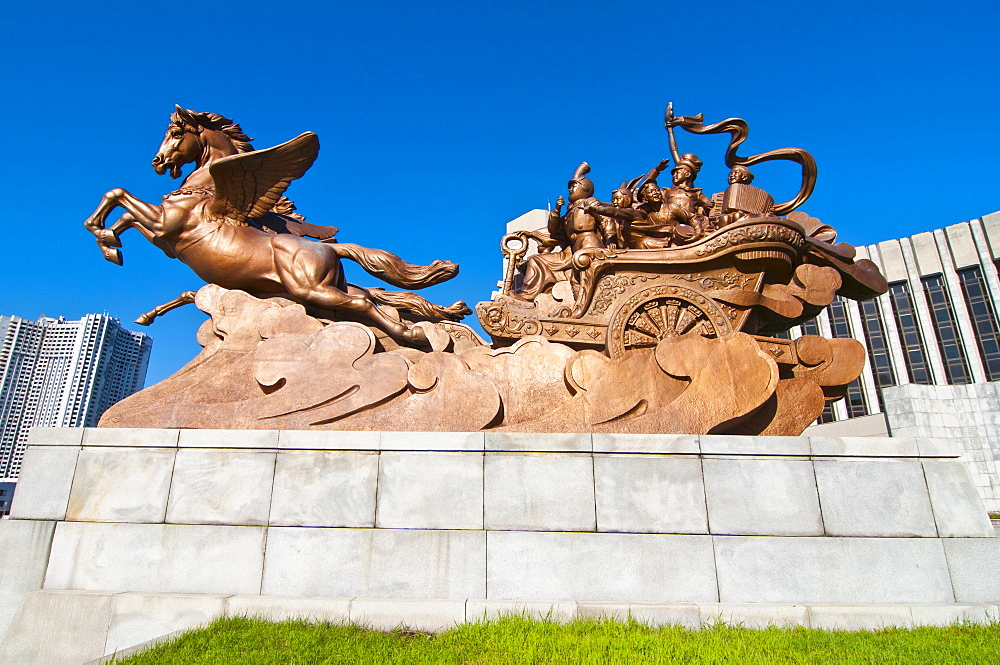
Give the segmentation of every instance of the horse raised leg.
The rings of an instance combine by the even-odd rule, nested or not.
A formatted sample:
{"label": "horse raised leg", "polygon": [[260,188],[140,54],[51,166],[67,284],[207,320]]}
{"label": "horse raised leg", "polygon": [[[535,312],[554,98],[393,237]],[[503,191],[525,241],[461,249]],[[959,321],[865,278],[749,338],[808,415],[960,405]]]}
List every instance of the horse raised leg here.
{"label": "horse raised leg", "polygon": [[[144,202],[122,189],[116,188],[105,193],[97,209],[85,220],[84,225],[95,237],[105,259],[122,266],[122,256],[118,248],[122,245],[118,237],[125,229],[132,227],[148,229],[150,239],[161,223],[162,208],[158,206]],[[110,228],[105,228],[107,217],[115,207],[123,207],[127,212]]]}
{"label": "horse raised leg", "polygon": [[196,295],[196,291],[185,291],[176,298],[168,302],[155,307],[154,309],[139,316],[134,322],[140,325],[147,326],[151,324],[154,319],[172,310],[195,302]]}

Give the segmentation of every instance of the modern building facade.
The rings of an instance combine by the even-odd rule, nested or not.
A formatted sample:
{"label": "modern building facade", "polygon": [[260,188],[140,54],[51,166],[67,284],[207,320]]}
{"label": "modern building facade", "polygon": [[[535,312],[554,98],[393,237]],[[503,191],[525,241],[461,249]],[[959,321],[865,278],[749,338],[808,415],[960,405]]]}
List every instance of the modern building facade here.
{"label": "modern building facade", "polygon": [[811,433],[960,438],[975,482],[990,510],[1000,511],[1000,292],[1000,211],[968,222],[858,248],[858,254],[875,262],[889,281],[889,292],[863,304],[839,298],[816,319],[790,331],[792,339],[803,334],[856,338],[866,346],[869,361],[861,377],[849,387],[847,398],[829,407]]}
{"label": "modern building facade", "polygon": [[14,316],[0,316],[0,479],[13,479],[17,477],[29,430],[34,426],[94,426],[108,407],[143,387],[152,343],[151,336],[123,329],[117,320],[105,314],[90,314],[77,321],[42,316],[36,321]]}

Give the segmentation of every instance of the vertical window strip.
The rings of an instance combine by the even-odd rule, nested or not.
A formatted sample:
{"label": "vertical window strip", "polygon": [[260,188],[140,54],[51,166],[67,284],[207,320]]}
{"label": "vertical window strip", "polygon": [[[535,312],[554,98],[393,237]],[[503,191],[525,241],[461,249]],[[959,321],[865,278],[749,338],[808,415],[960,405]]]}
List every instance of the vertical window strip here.
{"label": "vertical window strip", "polygon": [[849,322],[845,304],[839,295],[830,305],[828,309],[830,316],[830,320],[833,337],[841,338],[848,337],[853,337]]}
{"label": "vertical window strip", "polygon": [[[845,304],[839,295],[830,305],[828,309],[833,336],[837,338],[853,337]],[[845,401],[849,418],[867,415],[869,414],[863,391],[860,384],[860,379],[856,379],[848,385]]]}
{"label": "vertical window strip", "polygon": [[997,316],[987,290],[983,275],[979,265],[957,271],[972,319],[973,327],[987,377],[991,381],[1000,379],[1000,325],[998,325]]}
{"label": "vertical window strip", "polygon": [[904,349],[904,355],[910,382],[917,384],[931,385],[932,380],[913,302],[906,282],[898,282],[890,285],[889,295],[894,315]]}
{"label": "vertical window strip", "polygon": [[847,394],[845,399],[849,418],[869,415],[866,403],[859,379],[855,379],[848,386]]}
{"label": "vertical window strip", "polygon": [[878,388],[896,385],[896,380],[891,362],[883,324],[876,302],[871,300],[860,303],[862,312],[862,325],[867,342],[870,361],[874,372],[875,383]]}
{"label": "vertical window strip", "polygon": [[966,384],[972,381],[966,357],[949,297],[941,274],[922,278],[925,295],[929,305],[944,363],[949,384]]}

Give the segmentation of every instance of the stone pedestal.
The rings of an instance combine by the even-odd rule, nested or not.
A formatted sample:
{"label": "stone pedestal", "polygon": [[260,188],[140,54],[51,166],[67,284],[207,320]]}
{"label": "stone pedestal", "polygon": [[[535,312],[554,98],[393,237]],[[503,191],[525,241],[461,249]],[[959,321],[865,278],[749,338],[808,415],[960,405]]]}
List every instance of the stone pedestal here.
{"label": "stone pedestal", "polygon": [[0,525],[0,663],[78,664],[228,614],[356,620],[383,628],[406,624],[430,631],[504,612],[524,611],[562,617],[631,614],[643,621],[699,626],[719,619],[751,625],[785,624],[851,628],[995,620],[1000,593],[1000,544],[966,468],[951,445],[934,439],[638,435],[177,430],[101,429],[33,430],[10,519]]}

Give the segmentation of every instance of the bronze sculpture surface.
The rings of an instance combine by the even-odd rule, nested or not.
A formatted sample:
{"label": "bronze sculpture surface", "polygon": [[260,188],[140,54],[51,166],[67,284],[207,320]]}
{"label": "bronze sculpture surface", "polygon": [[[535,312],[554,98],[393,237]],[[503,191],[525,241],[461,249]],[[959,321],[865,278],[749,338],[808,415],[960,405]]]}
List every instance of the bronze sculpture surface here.
{"label": "bronze sculpture surface", "polygon": [[[285,295],[320,314],[347,313],[367,320],[401,341],[411,343],[427,342],[424,332],[386,314],[378,304],[393,304],[428,318],[460,320],[469,310],[460,302],[446,308],[433,305],[417,295],[363,289],[346,282],[340,262],[343,257],[358,262],[367,272],[401,288],[423,288],[452,278],[459,266],[439,260],[426,267],[408,264],[389,252],[334,241],[335,228],[311,225],[284,213],[295,209],[282,195],[291,181],[304,175],[319,153],[319,140],[311,131],[278,146],[256,152],[238,124],[218,114],[193,112],[177,106],[163,141],[152,163],[157,173],[179,178],[183,165],[194,162],[195,170],[158,205],[147,204],[121,189],[110,190],[84,225],[94,234],[106,259],[121,265],[119,234],[134,227],[170,257],[180,259],[206,282],[259,295]],[[104,226],[108,216],[117,206],[127,210],[109,229]],[[193,301],[184,295],[162,309]],[[137,321],[146,324],[159,313],[155,310]]]}
{"label": "bronze sculpture surface", "polygon": [[[441,308],[412,293],[361,288],[344,282],[340,258],[356,260],[370,273],[402,288],[420,288],[453,277],[458,267],[445,261],[415,267],[387,252],[335,241],[336,229],[306,223],[283,194],[291,180],[303,175],[317,155],[319,141],[309,132],[271,149],[254,151],[239,126],[223,116],[177,109],[153,166],[178,178],[182,164],[194,162],[195,170],[157,206],[143,203],[122,190],[111,190],[87,223],[107,259],[120,263],[118,235],[134,227],[169,255],[186,263],[210,284],[142,315],[143,324],[174,307],[193,301],[211,317],[197,334],[204,351],[173,376],[113,406],[102,419],[101,426],[568,432],[800,434],[860,373],[866,354],[858,341],[807,336],[794,341],[772,336],[817,314],[837,296],[866,300],[887,290],[884,278],[830,227],[797,210],[816,184],[816,163],[804,149],[786,148],[743,158],[736,153],[750,130],[738,117],[705,126],[701,116],[675,116],[669,105],[665,118],[671,154],[640,178],[623,182],[606,204],[596,197],[588,163],[579,164],[542,229],[506,234],[501,243],[506,262],[501,292],[476,307],[480,321],[494,342],[487,345],[470,327],[454,322],[468,311],[463,302]],[[703,159],[678,149],[676,127],[696,135],[728,132],[732,138],[723,160],[730,169],[727,187],[708,197],[696,183]],[[799,163],[803,177],[798,195],[780,204],[756,184],[750,166],[775,159]],[[116,205],[127,211],[110,229],[104,221]],[[658,178],[669,169],[671,183],[663,188]]]}

